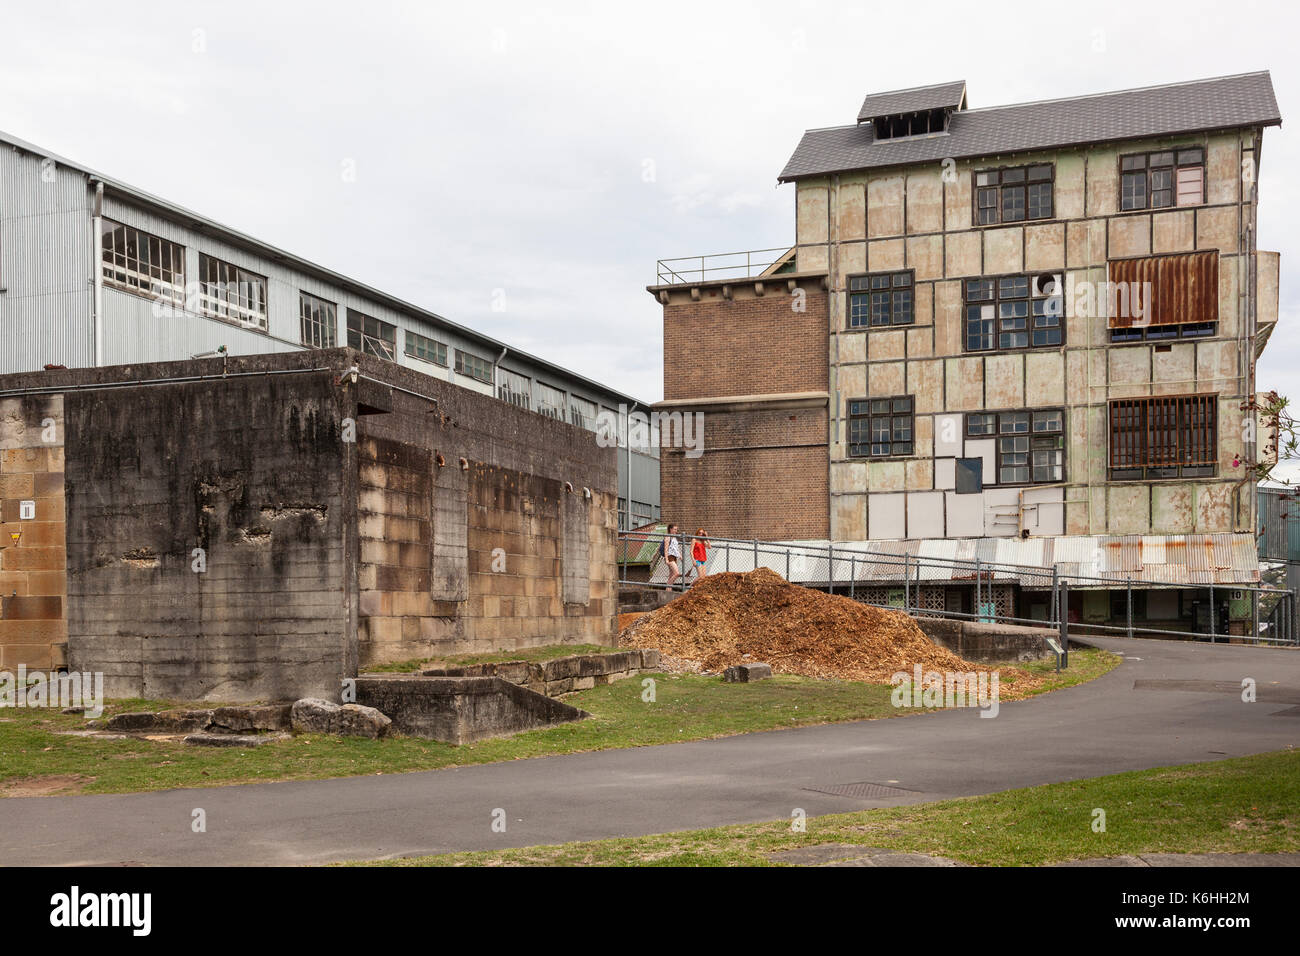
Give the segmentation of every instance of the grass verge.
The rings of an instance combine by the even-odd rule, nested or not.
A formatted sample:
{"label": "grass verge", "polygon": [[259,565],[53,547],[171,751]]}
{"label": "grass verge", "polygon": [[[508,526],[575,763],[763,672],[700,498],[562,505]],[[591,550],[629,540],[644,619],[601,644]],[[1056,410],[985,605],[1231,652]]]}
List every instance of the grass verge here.
{"label": "grass verge", "polygon": [[[895,708],[890,701],[891,686],[780,675],[754,684],[723,684],[719,677],[656,674],[635,678],[565,696],[565,700],[593,714],[587,720],[461,746],[404,737],[375,740],[304,735],[250,749],[196,747],[173,741],[79,737],[58,733],[83,727],[83,718],[48,710],[0,709],[0,795],[43,792],[27,785],[45,778],[68,777],[60,792],[115,793],[279,780],[293,780],[407,772],[585,751],[643,746],[826,723],[901,716],[916,710]],[[1072,686],[1106,673],[1121,659],[1103,650],[1072,651],[1070,669],[1056,676],[1051,660],[1024,667],[1047,677],[1036,693]],[[106,714],[179,706],[176,702],[132,700],[110,702]],[[651,675],[655,681],[655,702],[643,701],[643,679]]]}
{"label": "grass verge", "polygon": [[574,655],[608,653],[622,648],[588,644],[574,645],[554,645],[511,651],[502,651],[437,658],[416,659],[370,666],[365,669],[364,673],[411,673],[427,669],[465,667],[481,664],[514,661],[541,662]]}
{"label": "grass verge", "polygon": [[[645,837],[382,861],[371,865],[403,866],[606,865],[779,866],[780,851],[822,844],[852,844],[943,856],[976,865],[1035,865],[1080,859],[1146,853],[1256,852],[1300,852],[1300,751],[1290,750],[1225,760],[1140,771],[934,803],[809,818],[804,833],[791,832],[790,821],[664,834]],[[1105,810],[1105,832],[1093,830],[1095,809]]]}

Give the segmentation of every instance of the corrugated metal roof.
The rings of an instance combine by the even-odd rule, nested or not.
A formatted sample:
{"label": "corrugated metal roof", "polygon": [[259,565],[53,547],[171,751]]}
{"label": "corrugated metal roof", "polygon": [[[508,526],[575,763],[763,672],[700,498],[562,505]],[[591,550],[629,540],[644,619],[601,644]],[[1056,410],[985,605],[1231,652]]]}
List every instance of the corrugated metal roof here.
{"label": "corrugated metal roof", "polygon": [[1269,73],[1265,71],[1070,98],[953,112],[947,133],[876,142],[871,123],[807,131],[779,177],[780,182],[829,173],[1013,153],[1230,128],[1280,125],[1281,118]]}
{"label": "corrugated metal roof", "polygon": [[902,90],[866,95],[857,117],[860,123],[874,118],[946,108],[959,109],[965,100],[966,83],[963,79],[953,82],[917,87]]}

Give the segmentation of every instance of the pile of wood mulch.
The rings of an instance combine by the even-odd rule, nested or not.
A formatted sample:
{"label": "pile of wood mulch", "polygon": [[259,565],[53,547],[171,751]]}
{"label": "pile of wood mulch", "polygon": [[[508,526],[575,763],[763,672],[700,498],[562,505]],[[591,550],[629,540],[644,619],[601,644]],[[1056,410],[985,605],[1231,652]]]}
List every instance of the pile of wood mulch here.
{"label": "pile of wood mulch", "polygon": [[[899,671],[911,673],[917,663],[925,671],[969,673],[996,669],[966,661],[930,640],[906,613],[869,606],[843,596],[832,595],[791,584],[774,571],[762,568],[748,573],[720,573],[707,576],[676,601],[637,619],[620,634],[620,645],[657,649],[665,656],[699,664],[703,672],[716,672],[745,661],[769,662],[774,671],[810,677],[886,683]],[[1041,684],[1041,679],[1015,668],[998,667],[1002,697],[1020,696]]]}

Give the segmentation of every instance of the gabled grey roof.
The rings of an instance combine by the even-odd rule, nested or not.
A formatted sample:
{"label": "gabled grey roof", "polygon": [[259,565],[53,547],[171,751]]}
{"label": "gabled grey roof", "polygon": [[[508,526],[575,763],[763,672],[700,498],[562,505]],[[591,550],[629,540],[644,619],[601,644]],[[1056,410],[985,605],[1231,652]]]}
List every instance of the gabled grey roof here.
{"label": "gabled grey roof", "polygon": [[867,95],[858,114],[858,123],[880,117],[945,108],[959,109],[964,102],[966,84],[964,80],[954,82],[920,87],[896,91]]}
{"label": "gabled grey roof", "polygon": [[1230,128],[1281,125],[1281,117],[1268,71],[1071,98],[953,112],[947,132],[875,143],[871,124],[807,131],[779,177],[780,182],[829,173],[940,161],[946,158],[969,158]]}

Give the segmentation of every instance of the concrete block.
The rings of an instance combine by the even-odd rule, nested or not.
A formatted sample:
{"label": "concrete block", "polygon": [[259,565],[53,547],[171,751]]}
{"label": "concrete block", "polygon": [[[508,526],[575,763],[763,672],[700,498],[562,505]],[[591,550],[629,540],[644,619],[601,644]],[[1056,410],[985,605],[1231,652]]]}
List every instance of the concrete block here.
{"label": "concrete block", "polygon": [[744,663],[726,668],[723,673],[723,681],[729,683],[747,683],[772,677],[772,670],[770,665],[766,663]]}
{"label": "concrete block", "polygon": [[904,218],[904,178],[898,174],[872,178],[867,185],[867,234],[869,238],[888,236],[897,236],[903,234]]}

